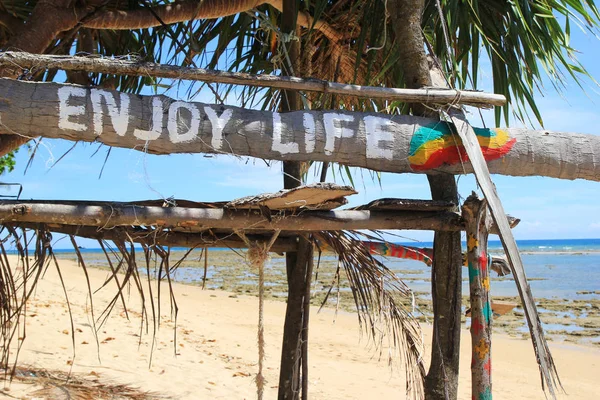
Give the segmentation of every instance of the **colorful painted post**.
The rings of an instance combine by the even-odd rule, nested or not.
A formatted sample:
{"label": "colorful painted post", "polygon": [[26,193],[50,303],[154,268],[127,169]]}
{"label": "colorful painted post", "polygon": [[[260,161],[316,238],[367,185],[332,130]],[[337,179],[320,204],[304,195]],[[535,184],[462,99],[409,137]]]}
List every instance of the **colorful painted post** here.
{"label": "colorful painted post", "polygon": [[489,274],[491,257],[487,255],[487,247],[488,237],[491,220],[487,214],[487,203],[472,193],[465,202],[462,208],[462,214],[465,221],[467,240],[467,257],[469,273],[471,317],[472,361],[471,365],[472,385],[472,400],[492,400],[491,372],[491,336],[492,314],[490,294],[490,283]]}

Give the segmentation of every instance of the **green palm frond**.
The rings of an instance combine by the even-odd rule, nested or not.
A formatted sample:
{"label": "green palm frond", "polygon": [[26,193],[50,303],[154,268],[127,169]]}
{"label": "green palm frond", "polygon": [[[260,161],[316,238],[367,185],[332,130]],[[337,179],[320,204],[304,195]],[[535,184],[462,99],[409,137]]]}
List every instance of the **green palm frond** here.
{"label": "green palm frond", "polygon": [[[426,3],[423,21],[423,30],[433,52],[439,59],[452,84],[459,88],[478,88],[481,84],[478,74],[485,69],[491,73],[493,80],[493,91],[507,96],[510,104],[496,110],[496,123],[503,115],[507,124],[511,113],[525,121],[530,113],[542,124],[543,120],[536,103],[535,94],[542,91],[544,79],[548,78],[554,89],[560,91],[568,78],[581,85],[591,76],[577,59],[577,51],[569,44],[573,25],[597,34],[600,13],[593,0],[501,0],[433,0]],[[255,10],[214,20],[200,20],[131,31],[89,30],[87,37],[93,37],[93,52],[106,56],[134,55],[149,61],[253,73],[280,73],[286,66],[278,60],[277,49],[273,44],[278,32],[280,13],[269,5],[260,5]],[[341,41],[334,43],[314,26],[301,29],[303,52],[300,75],[351,83],[400,87],[403,83],[402,71],[397,67],[399,43],[395,43],[386,15],[386,2],[382,0],[367,2],[351,0],[298,0],[299,9],[311,15],[314,21],[324,21],[334,29]],[[227,85],[219,85],[221,98],[235,93],[243,104],[267,108],[277,103],[278,92],[254,88],[242,88],[235,91]],[[98,75],[90,77],[90,82],[137,93],[145,86],[156,86],[158,82],[150,78],[120,77]],[[358,101],[354,99],[337,99],[336,108],[401,112],[403,107],[392,107],[384,102]],[[174,0],[131,1],[110,0],[103,7],[109,10],[132,10],[170,3]],[[13,0],[2,4],[2,8],[11,15],[25,21],[38,1]],[[70,45],[67,52],[83,51],[84,29],[76,31],[72,39],[58,38],[54,45]],[[314,108],[332,107],[330,96],[311,94],[308,99]],[[0,44],[6,41],[9,32],[0,26]],[[191,85],[188,94],[195,94],[199,87]],[[49,72],[43,79],[54,79],[55,75]]]}
{"label": "green palm frond", "polygon": [[[576,60],[576,51],[570,45],[570,31],[572,22],[593,33],[597,31],[600,14],[593,0],[544,0],[522,1],[469,0],[465,1],[441,0],[428,2],[423,23],[424,32],[436,55],[442,62],[445,72],[455,86],[461,88],[471,87],[477,89],[479,84],[478,75],[481,70],[481,60],[487,58],[491,64],[494,92],[504,94],[510,102],[505,108],[496,108],[496,124],[500,123],[502,115],[508,125],[511,110],[520,120],[525,120],[530,110],[541,125],[543,120],[533,95],[542,91],[543,79],[547,77],[555,89],[560,91],[566,79],[570,78],[581,85],[583,80],[591,78],[584,67]],[[446,44],[445,27],[450,48]],[[439,16],[438,3],[444,19]]]}

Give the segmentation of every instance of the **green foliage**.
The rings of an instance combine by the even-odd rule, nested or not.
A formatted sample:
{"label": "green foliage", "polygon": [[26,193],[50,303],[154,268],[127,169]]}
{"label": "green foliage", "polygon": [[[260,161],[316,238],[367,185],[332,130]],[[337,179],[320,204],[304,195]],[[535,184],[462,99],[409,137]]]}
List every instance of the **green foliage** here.
{"label": "green foliage", "polygon": [[[481,72],[492,75],[494,92],[506,95],[510,104],[496,110],[497,124],[503,115],[507,123],[511,113],[525,121],[530,113],[542,124],[542,119],[534,98],[535,94],[541,91],[543,79],[548,78],[556,90],[561,90],[567,77],[579,84],[590,78],[584,66],[577,61],[576,52],[570,45],[571,27],[575,25],[596,34],[600,19],[600,14],[593,0],[427,0],[423,20],[423,29],[429,48],[440,61],[443,69],[455,87],[479,89]],[[278,31],[280,12],[268,5],[261,5],[248,12],[212,20],[197,20],[148,29],[128,30],[95,30],[78,27],[57,37],[50,51],[55,54],[86,53],[120,57],[133,57],[148,61],[252,73],[278,73],[289,70],[289,65],[281,55],[282,41]],[[362,1],[350,0],[297,0],[299,9],[331,25],[344,38],[338,45],[347,59],[336,72],[338,59],[335,46],[319,30],[302,28],[303,47],[301,63],[311,66],[294,72],[307,76],[353,83],[402,87],[402,72],[398,67],[397,47],[402,45],[395,42],[386,9],[389,0]],[[265,89],[225,85],[211,86],[217,101],[235,95],[242,106],[268,108],[277,107],[278,92]],[[330,95],[310,95],[311,108],[344,108],[368,111],[403,111],[403,105],[335,98]],[[160,83],[149,77],[120,77],[103,74],[88,74],[86,83],[137,93],[145,86],[157,88]],[[145,2],[108,0],[104,7],[111,10],[132,10],[176,2],[172,0],[149,0]],[[5,11],[26,21],[37,1],[16,0],[4,4]],[[33,77],[40,80],[56,80],[56,71],[42,71]],[[184,85],[190,96],[195,95],[202,84]],[[0,42],[5,41],[9,32],[0,26]]]}
{"label": "green foliage", "polygon": [[[600,14],[593,0],[440,0],[428,2],[423,22],[424,32],[435,53],[442,62],[443,68],[456,87],[478,88],[478,75],[482,69],[481,59],[487,58],[493,79],[493,89],[495,93],[504,94],[509,100],[509,106],[496,109],[496,124],[500,123],[502,115],[508,125],[511,109],[520,120],[526,119],[530,110],[541,125],[543,121],[533,95],[541,90],[543,77],[547,77],[556,90],[560,91],[567,77],[571,77],[579,86],[587,78],[591,78],[584,67],[577,61],[576,52],[570,45],[571,22],[575,22],[578,26],[595,34],[599,24]],[[443,12],[443,20],[440,15],[438,4]]]}
{"label": "green foliage", "polygon": [[16,150],[11,152],[0,158],[0,175],[2,175],[6,173],[7,172],[12,172],[14,169],[16,164],[15,155],[15,153],[19,150]]}

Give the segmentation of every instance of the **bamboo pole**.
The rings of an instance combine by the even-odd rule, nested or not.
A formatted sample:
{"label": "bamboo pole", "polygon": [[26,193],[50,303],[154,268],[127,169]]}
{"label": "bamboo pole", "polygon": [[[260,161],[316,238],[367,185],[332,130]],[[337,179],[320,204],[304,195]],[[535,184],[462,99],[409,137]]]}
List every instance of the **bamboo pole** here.
{"label": "bamboo pole", "polygon": [[462,209],[463,217],[465,221],[467,230],[467,258],[468,262],[471,312],[471,321],[472,361],[471,365],[472,385],[472,399],[492,399],[491,362],[491,346],[492,312],[490,296],[490,287],[489,270],[491,258],[487,253],[487,243],[491,220],[487,214],[487,202],[478,199],[476,195],[471,195],[465,202]]}
{"label": "bamboo pole", "polygon": [[67,71],[82,71],[120,75],[143,76],[207,82],[255,86],[291,90],[310,91],[366,98],[392,100],[430,104],[461,104],[485,108],[506,105],[506,99],[503,95],[480,92],[439,88],[407,89],[365,86],[338,83],[315,79],[306,79],[287,76],[259,75],[165,65],[145,62],[106,58],[33,54],[22,52],[2,52],[0,56],[0,66],[20,67],[24,69],[59,69]]}

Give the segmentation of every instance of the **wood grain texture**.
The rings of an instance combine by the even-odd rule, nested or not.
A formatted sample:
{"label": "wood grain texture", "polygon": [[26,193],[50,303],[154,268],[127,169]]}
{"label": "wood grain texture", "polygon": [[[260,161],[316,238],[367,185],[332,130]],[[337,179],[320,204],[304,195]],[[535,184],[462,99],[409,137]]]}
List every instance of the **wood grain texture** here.
{"label": "wood grain texture", "polygon": [[258,209],[261,207],[266,207],[271,210],[301,209],[329,209],[336,208],[347,203],[346,196],[357,194],[355,190],[348,186],[344,186],[328,183],[314,183],[316,184],[305,185],[290,189],[284,189],[275,193],[269,193],[246,197],[234,200],[226,204],[224,208],[239,209]]}
{"label": "wood grain texture", "polygon": [[381,198],[383,199],[372,200],[370,203],[353,208],[356,210],[366,210],[381,211],[385,210],[390,211],[450,211],[455,209],[456,205],[451,202],[430,200],[410,199],[388,198]]}
{"label": "wood grain texture", "polygon": [[57,201],[46,203],[19,201],[3,201],[0,205],[0,223],[9,222],[24,222],[92,226],[105,229],[115,226],[158,226],[162,228],[187,228],[194,230],[214,228],[221,229],[271,230],[294,231],[313,231],[359,229],[408,229],[454,231],[461,231],[463,227],[460,215],[454,212],[392,212],[338,210],[330,211],[304,211],[298,214],[278,212],[266,217],[262,211],[172,207],[139,206],[128,204],[114,203],[98,206],[93,205],[61,204]]}
{"label": "wood grain texture", "polygon": [[[0,79],[0,134],[16,134],[34,137],[60,138],[75,141],[100,142],[110,146],[128,148],[155,154],[196,153],[229,154],[285,161],[328,161],[380,171],[426,173],[438,171],[455,174],[470,173],[474,170],[466,160],[455,160],[456,156],[464,155],[464,150],[454,150],[456,154],[449,156],[455,164],[442,163],[431,170],[408,159],[417,144],[413,137],[420,132],[436,134],[448,130],[448,126],[430,119],[418,117],[346,112],[300,111],[281,114],[233,107],[179,102],[164,96],[138,96],[52,83],[37,83]],[[511,141],[510,151],[487,164],[491,173],[516,176],[545,176],[566,179],[585,179],[600,182],[600,136],[515,129],[502,130]],[[123,110],[123,101],[128,102],[128,115],[125,119],[119,112]],[[436,149],[425,146],[425,157]],[[59,92],[63,95],[62,108]]]}
{"label": "wood grain texture", "polygon": [[[126,227],[122,227],[107,229],[100,229],[96,226],[82,226],[58,224],[46,224],[45,228],[53,232],[99,240],[130,240],[135,243],[142,243],[148,245],[154,245],[190,248],[247,248],[247,244],[232,233],[222,234],[212,234],[208,232],[193,233],[146,229]],[[297,250],[297,243],[294,238],[280,237],[275,241],[270,251],[278,253]],[[251,242],[268,243],[271,238],[267,235],[260,235],[248,234],[247,237]],[[12,225],[16,227],[38,230],[40,223],[34,223],[21,222]]]}

